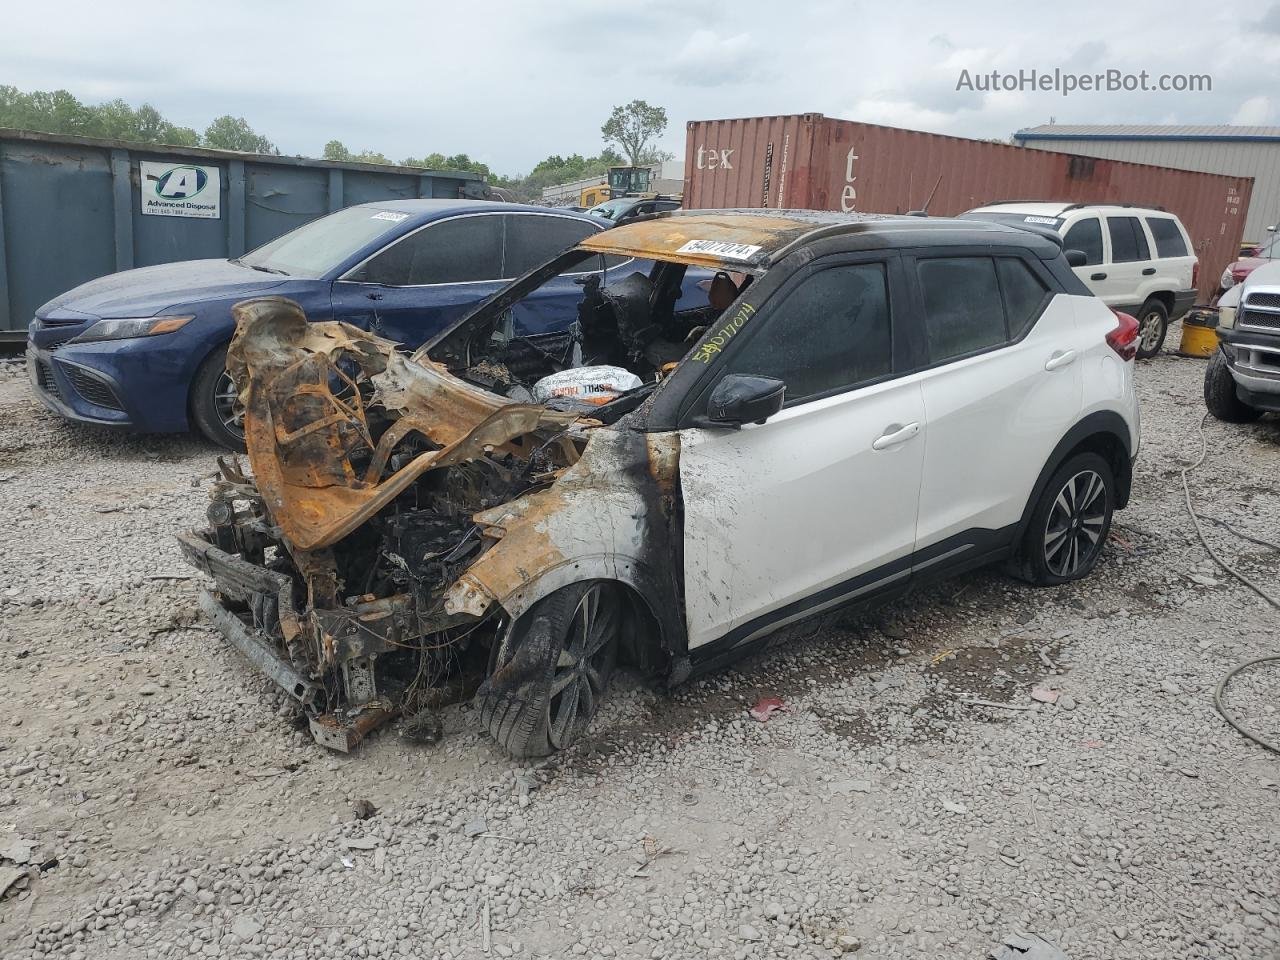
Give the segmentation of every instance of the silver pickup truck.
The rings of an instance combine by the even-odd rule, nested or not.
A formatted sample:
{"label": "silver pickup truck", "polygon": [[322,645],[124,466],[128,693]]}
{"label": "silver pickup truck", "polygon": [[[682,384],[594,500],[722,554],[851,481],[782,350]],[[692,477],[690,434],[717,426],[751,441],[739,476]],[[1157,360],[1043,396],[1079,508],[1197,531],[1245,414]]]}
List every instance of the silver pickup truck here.
{"label": "silver pickup truck", "polygon": [[1219,420],[1236,423],[1250,422],[1268,411],[1280,413],[1280,261],[1256,268],[1242,284],[1228,290],[1219,301],[1219,348],[1210,359],[1205,374],[1204,393],[1207,409]]}

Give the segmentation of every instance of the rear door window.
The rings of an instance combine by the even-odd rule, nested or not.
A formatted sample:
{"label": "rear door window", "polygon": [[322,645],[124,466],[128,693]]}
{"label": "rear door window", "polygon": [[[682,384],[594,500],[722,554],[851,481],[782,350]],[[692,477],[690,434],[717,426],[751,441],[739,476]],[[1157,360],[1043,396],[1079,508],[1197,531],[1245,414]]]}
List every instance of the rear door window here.
{"label": "rear door window", "polygon": [[1188,247],[1176,221],[1167,217],[1147,217],[1146,222],[1151,232],[1155,244],[1158,257],[1163,258],[1182,257],[1188,255]]}
{"label": "rear door window", "polygon": [[1022,259],[1003,257],[996,260],[1001,291],[1003,296],[1009,340],[1017,340],[1039,316],[1051,295],[1047,286]]}
{"label": "rear door window", "polygon": [[592,223],[570,217],[536,214],[511,214],[499,219],[506,219],[505,262],[504,277],[516,278],[549,261],[590,235],[599,232]]}
{"label": "rear door window", "polygon": [[949,257],[919,260],[916,265],[923,299],[929,363],[937,363],[967,355],[999,345],[1009,338],[995,261],[989,257]]}
{"label": "rear door window", "polygon": [[1066,250],[1079,250],[1085,254],[1087,265],[1094,265],[1103,263],[1103,247],[1100,223],[1097,217],[1087,217],[1078,221],[1069,228],[1063,239],[1063,245]]}
{"label": "rear door window", "polygon": [[356,280],[393,286],[494,281],[502,278],[502,248],[503,216],[475,215],[454,218],[431,224],[410,235],[376,256],[351,276]]}
{"label": "rear door window", "polygon": [[785,381],[788,405],[844,390],[887,375],[892,371],[891,322],[885,263],[876,262],[832,266],[808,276],[758,319],[759,328],[726,365],[729,372],[769,377]]}
{"label": "rear door window", "polygon": [[1116,263],[1136,262],[1150,259],[1150,254],[1145,235],[1137,217],[1107,217],[1112,252],[1111,262]]}

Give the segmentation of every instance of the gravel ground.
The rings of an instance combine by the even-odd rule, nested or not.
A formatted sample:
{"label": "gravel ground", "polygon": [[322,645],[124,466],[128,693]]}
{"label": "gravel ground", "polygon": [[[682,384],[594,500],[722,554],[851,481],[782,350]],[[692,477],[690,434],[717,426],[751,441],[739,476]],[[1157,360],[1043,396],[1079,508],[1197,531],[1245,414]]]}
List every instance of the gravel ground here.
{"label": "gravel ground", "polygon": [[[1179,467],[1197,455],[1202,364],[1167,355],[1139,367],[1146,434],[1132,498],[1100,570],[1084,584],[1035,591],[992,572],[976,573],[667,695],[623,675],[585,745],[541,765],[511,761],[488,742],[467,707],[450,708],[443,743],[427,748],[384,730],[351,756],[327,754],[297,727],[292,707],[197,619],[191,580],[170,535],[201,520],[204,496],[192,483],[211,471],[214,451],[192,438],[130,437],[66,425],[36,405],[18,365],[0,362],[0,509],[9,533],[0,543],[0,692],[11,706],[0,724],[0,882],[24,859],[28,872],[0,905],[0,955],[7,957],[538,957],[981,957],[1016,929],[1045,935],[1071,958],[1280,958],[1280,760],[1231,731],[1211,706],[1215,682],[1236,661],[1280,650],[1275,613],[1210,563],[1182,509]],[[1202,510],[1260,538],[1280,540],[1280,419],[1243,427],[1208,423],[1209,460],[1192,478]],[[1280,738],[1275,692],[1280,667],[1259,667],[1232,684],[1231,707],[1268,736]],[[1209,523],[1207,536],[1248,575],[1275,584],[1276,553]],[[780,696],[788,709],[761,724],[746,713],[760,696]],[[1033,687],[1056,691],[1054,705],[1031,698]]]}

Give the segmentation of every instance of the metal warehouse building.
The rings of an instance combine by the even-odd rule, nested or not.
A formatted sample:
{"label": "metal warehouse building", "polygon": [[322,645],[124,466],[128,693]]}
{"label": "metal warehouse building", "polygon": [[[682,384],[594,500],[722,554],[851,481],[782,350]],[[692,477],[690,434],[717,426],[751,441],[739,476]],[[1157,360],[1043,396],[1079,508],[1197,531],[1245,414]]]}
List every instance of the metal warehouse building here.
{"label": "metal warehouse building", "polygon": [[1266,228],[1280,222],[1280,127],[1214,125],[1194,126],[1172,125],[1067,125],[1053,124],[1024,129],[1014,135],[1016,142],[1024,147],[1220,174],[1254,177],[1255,181],[1243,235],[1247,240],[1260,241],[1267,237]]}

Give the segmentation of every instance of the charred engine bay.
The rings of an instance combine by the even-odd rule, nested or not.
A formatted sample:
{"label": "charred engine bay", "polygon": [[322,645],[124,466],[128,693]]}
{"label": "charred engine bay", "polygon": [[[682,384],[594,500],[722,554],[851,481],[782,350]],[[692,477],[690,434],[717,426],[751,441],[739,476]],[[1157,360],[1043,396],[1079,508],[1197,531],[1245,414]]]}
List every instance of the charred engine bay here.
{"label": "charred engine bay", "polygon": [[[402,356],[388,341],[340,323],[309,324],[296,303],[269,297],[236,305],[237,330],[227,357],[243,403],[252,480],[234,463],[223,463],[208,515],[211,527],[183,544],[191,561],[213,576],[218,590],[203,605],[230,641],[303,702],[316,738],[334,749],[350,749],[363,735],[396,713],[417,713],[469,694],[483,676],[494,635],[504,622],[497,604],[462,609],[447,598],[469,566],[501,539],[503,530],[476,517],[548,487],[581,457],[589,432],[636,409],[656,382],[682,332],[649,322],[652,292],[648,279],[636,273],[612,292],[587,281],[577,326],[557,342],[513,336],[510,310],[437,352],[443,362]],[[641,385],[594,401],[562,395],[532,404],[539,380],[551,374],[611,362]]]}

